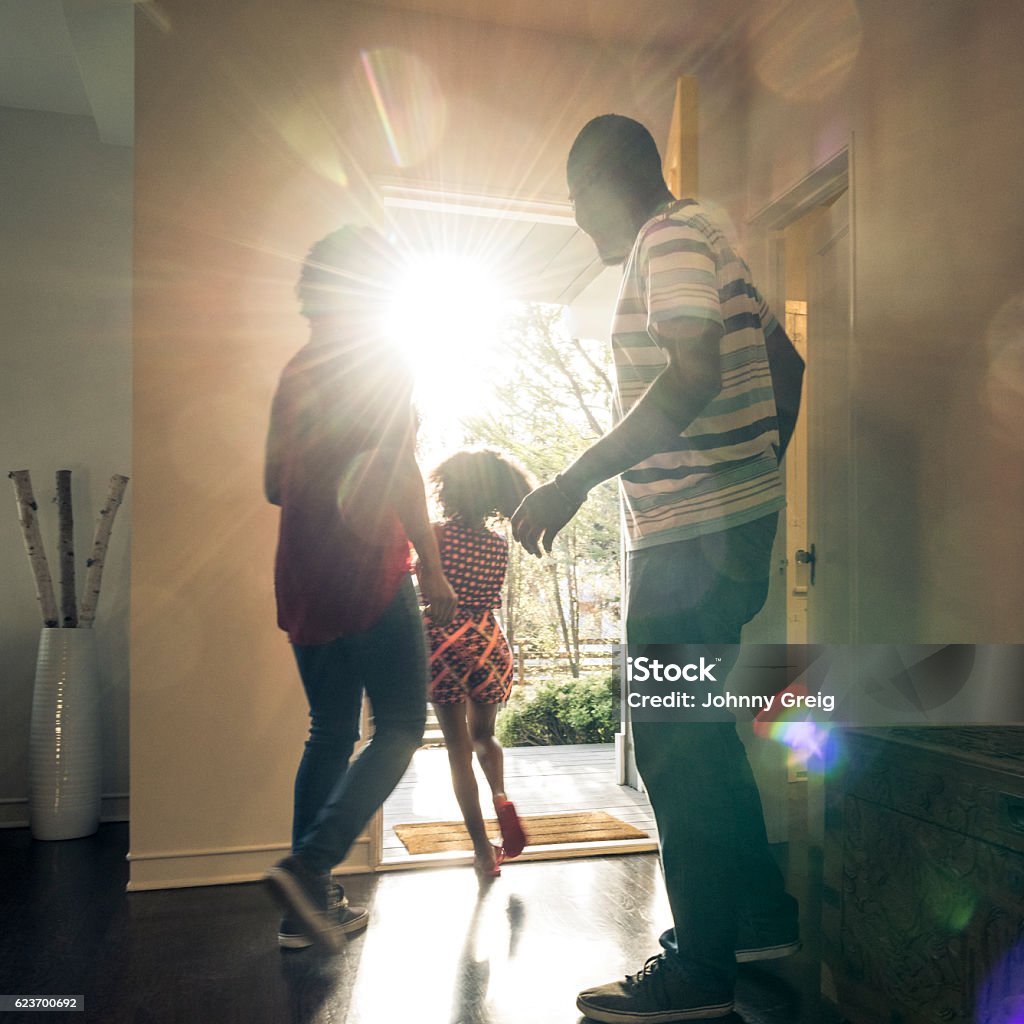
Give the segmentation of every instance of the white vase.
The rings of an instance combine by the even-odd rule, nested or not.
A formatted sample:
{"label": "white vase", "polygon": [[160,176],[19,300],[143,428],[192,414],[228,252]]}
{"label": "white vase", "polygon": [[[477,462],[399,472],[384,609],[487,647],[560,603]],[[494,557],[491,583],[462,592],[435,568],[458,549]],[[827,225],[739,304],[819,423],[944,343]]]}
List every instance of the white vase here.
{"label": "white vase", "polygon": [[42,628],[33,695],[29,758],[30,791],[29,804],[32,837],[43,840],[70,839],[90,835],[97,830],[100,816],[102,768],[100,694],[94,633],[91,628]]}

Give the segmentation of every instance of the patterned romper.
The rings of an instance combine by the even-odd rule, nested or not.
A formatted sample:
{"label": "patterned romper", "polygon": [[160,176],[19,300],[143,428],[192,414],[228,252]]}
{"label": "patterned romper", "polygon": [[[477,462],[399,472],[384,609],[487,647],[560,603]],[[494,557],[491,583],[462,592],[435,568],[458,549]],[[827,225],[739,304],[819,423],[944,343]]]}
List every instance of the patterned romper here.
{"label": "patterned romper", "polygon": [[494,609],[500,606],[508,559],[508,547],[505,538],[486,528],[471,528],[456,517],[435,525],[443,572],[458,596],[459,606],[452,621],[442,628],[428,623],[431,677],[429,697],[434,704],[451,705],[464,703],[467,698],[480,704],[497,704],[507,700],[512,686],[512,657],[508,643],[494,614]]}

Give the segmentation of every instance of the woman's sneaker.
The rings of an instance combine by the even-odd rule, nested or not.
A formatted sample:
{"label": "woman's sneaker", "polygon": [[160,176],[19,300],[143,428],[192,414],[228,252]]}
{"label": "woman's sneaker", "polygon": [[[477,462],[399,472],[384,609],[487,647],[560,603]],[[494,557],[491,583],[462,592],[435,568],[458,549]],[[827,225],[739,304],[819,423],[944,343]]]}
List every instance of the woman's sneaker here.
{"label": "woman's sneaker", "polygon": [[[367,908],[351,906],[340,885],[332,882],[328,884],[328,917],[334,917],[334,930],[340,934],[348,934],[358,930],[367,924],[369,915]],[[282,917],[277,938],[282,949],[300,950],[311,946],[313,941],[288,913]]]}
{"label": "woman's sneaker", "polygon": [[671,963],[663,952],[649,958],[641,971],[622,980],[582,991],[577,1000],[577,1007],[587,1017],[602,1024],[670,1024],[674,1022],[726,1017],[733,1011],[734,1001],[731,994],[711,987],[704,987],[687,978],[681,969]]}
{"label": "woman's sneaker", "polygon": [[[293,855],[275,864],[265,879],[273,895],[286,913],[279,932],[279,943],[286,948],[302,948],[314,942],[332,953],[341,950],[341,937],[366,925],[369,912],[363,907],[350,907],[341,887],[310,871],[297,856]],[[302,936],[309,941],[299,946]]]}

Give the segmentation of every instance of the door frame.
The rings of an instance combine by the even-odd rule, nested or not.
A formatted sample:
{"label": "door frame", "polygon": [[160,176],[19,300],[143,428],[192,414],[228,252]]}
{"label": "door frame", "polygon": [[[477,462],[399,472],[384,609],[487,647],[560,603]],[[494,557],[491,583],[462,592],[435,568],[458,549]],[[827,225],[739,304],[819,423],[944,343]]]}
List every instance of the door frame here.
{"label": "door frame", "polygon": [[[784,311],[786,274],[784,230],[790,225],[833,200],[847,202],[849,245],[849,304],[848,343],[846,347],[846,380],[852,380],[856,326],[857,297],[855,272],[857,251],[856,224],[855,136],[851,132],[846,145],[814,168],[801,180],[777,196],[747,220],[748,227],[763,238],[766,246],[766,297],[774,310]],[[851,400],[847,405],[850,456],[848,460],[848,482],[851,518],[848,538],[850,641],[855,643],[859,639],[858,604],[859,585],[857,552],[859,539],[857,461],[854,456],[857,440],[854,406]],[[824,776],[809,772],[807,799],[809,836],[819,845],[824,839]],[[810,451],[817,439],[808,433],[808,466],[812,462]],[[783,536],[785,558],[790,557],[788,537]],[[808,512],[814,502],[808,495]],[[808,366],[808,375],[813,374],[813,366]]]}
{"label": "door frame", "polygon": [[[766,246],[765,297],[777,314],[784,309],[786,272],[784,230],[819,207],[827,205],[845,193],[848,210],[850,248],[849,273],[849,343],[847,347],[847,380],[851,380],[855,329],[856,293],[855,284],[856,244],[854,136],[851,132],[847,144],[814,168],[800,180],[770,201],[747,220],[747,227],[762,236]],[[849,540],[850,640],[855,643],[859,635],[856,595],[859,591],[857,546],[859,533],[857,518],[857,463],[853,455],[856,444],[853,403],[849,402],[849,431],[851,454],[848,464],[851,517]],[[782,536],[783,552],[789,557],[788,537]],[[814,445],[814,437],[808,436],[808,446]]]}

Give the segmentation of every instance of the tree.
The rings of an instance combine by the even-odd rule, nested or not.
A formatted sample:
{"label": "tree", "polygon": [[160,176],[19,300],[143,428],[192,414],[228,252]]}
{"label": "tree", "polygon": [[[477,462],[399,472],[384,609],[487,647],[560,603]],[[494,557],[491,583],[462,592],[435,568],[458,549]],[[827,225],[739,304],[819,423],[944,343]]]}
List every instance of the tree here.
{"label": "tree", "polygon": [[[540,481],[549,479],[603,434],[608,424],[611,394],[606,346],[569,337],[564,307],[534,304],[525,306],[505,324],[502,336],[504,356],[491,413],[467,421],[467,441],[496,446],[510,452]],[[551,560],[537,561],[513,544],[506,587],[505,624],[510,641],[527,636],[542,649],[560,647],[567,652],[572,676],[578,677],[581,664],[581,640],[617,627],[620,584],[618,510],[616,484],[609,481],[597,488],[554,544]]]}

